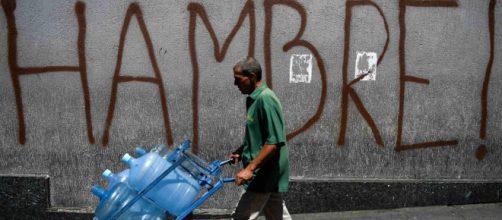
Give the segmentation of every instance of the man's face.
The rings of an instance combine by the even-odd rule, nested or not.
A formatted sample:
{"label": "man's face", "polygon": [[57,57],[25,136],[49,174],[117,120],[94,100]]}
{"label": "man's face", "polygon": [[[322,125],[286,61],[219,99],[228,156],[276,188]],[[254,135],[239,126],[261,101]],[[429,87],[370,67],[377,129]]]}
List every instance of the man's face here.
{"label": "man's face", "polygon": [[254,84],[252,78],[255,75],[252,73],[248,75],[247,76],[243,74],[239,68],[235,68],[234,71],[234,85],[238,87],[242,94],[247,94],[247,95],[251,94],[254,90]]}

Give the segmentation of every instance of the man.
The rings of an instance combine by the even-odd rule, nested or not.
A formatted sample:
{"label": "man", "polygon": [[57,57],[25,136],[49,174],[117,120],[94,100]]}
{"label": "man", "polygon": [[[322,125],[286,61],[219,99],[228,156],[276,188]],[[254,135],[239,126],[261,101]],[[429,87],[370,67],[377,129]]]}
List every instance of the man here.
{"label": "man", "polygon": [[268,219],[291,219],[280,193],[287,192],[289,179],[288,149],[286,143],[286,136],[282,108],[279,100],[274,93],[261,80],[261,65],[253,57],[247,57],[236,64],[233,69],[234,73],[234,83],[243,94],[248,95],[246,102],[247,115],[244,142],[231,156],[235,163],[242,160],[244,168],[236,174],[236,184],[245,186],[246,191],[242,195],[231,219],[256,219],[261,212]]}

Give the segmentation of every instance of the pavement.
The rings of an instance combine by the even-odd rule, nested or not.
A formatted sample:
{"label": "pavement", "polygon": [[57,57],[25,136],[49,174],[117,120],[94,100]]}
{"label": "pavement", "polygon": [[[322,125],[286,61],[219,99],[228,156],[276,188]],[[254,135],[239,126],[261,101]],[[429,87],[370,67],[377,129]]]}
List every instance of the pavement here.
{"label": "pavement", "polygon": [[347,211],[343,212],[323,213],[295,214],[291,217],[295,220],[331,220],[336,219],[359,220],[410,220],[481,220],[502,220],[502,203],[492,203],[488,204],[477,204],[469,205],[447,206],[441,206],[419,207],[382,210]]}
{"label": "pavement", "polygon": [[[375,210],[350,211],[338,212],[316,213],[292,214],[292,220],[335,220],[339,219],[344,220],[502,220],[502,203],[488,203],[486,204],[456,205],[454,206],[433,206],[423,207],[401,208],[397,209]],[[260,216],[258,220],[265,220],[264,216]],[[224,220],[229,218],[220,218]]]}
{"label": "pavement", "polygon": [[[393,209],[369,210],[334,212],[316,213],[312,213],[292,214],[292,220],[502,220],[502,203],[487,203],[485,204],[455,205],[451,206],[438,206],[416,207]],[[0,220],[5,219],[21,219],[25,220],[30,219],[44,219],[59,220],[80,219],[84,220],[88,219],[92,219],[93,213],[93,209],[90,208],[86,209],[78,208],[74,210],[66,208],[61,209],[51,208],[50,212],[46,213],[46,216],[42,217],[38,215],[31,216],[31,218],[19,217],[23,215],[11,218],[0,215]],[[232,210],[220,209],[205,209],[203,210],[195,210],[193,218],[197,220],[206,219],[216,220],[214,219],[228,220]],[[257,220],[265,220],[264,216],[260,216]]]}

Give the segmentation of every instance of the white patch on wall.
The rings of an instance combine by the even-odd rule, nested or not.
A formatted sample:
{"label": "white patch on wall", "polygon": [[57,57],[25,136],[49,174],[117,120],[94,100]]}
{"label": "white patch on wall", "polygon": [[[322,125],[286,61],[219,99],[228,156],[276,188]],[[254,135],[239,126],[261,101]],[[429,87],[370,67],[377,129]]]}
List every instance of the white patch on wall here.
{"label": "white patch on wall", "polygon": [[291,56],[290,63],[290,73],[289,82],[292,83],[309,83],[311,82],[312,74],[312,54],[294,54]]}
{"label": "white patch on wall", "polygon": [[355,66],[355,78],[357,78],[361,75],[365,74],[369,74],[361,79],[363,81],[367,81],[371,80],[374,81],[376,80],[377,64],[378,57],[376,53],[375,52],[371,52],[357,51],[357,54]]}

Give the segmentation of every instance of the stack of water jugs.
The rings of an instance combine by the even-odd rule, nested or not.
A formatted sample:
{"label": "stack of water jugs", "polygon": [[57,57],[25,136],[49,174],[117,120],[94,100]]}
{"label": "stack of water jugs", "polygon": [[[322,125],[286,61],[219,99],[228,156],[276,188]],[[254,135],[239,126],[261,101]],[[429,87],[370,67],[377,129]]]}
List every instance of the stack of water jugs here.
{"label": "stack of water jugs", "polygon": [[[186,142],[174,151],[168,149],[163,145],[158,145],[148,152],[141,148],[136,148],[136,153],[139,157],[135,158],[126,153],[121,160],[129,168],[117,173],[113,173],[109,170],[105,170],[102,175],[108,182],[107,190],[95,185],[91,190],[93,194],[100,198],[100,202],[95,211],[94,220],[125,219],[157,220],[166,219],[166,212],[174,216],[184,217],[222,186],[222,182],[230,182],[231,180],[223,181],[220,177],[221,170],[218,168],[223,164],[217,161],[208,167],[204,161],[183,151],[189,147],[190,141]],[[208,193],[195,204],[194,203],[202,187],[210,189]],[[218,184],[213,184],[215,177],[220,179],[217,189],[213,187]]]}

